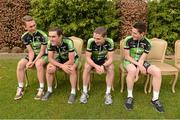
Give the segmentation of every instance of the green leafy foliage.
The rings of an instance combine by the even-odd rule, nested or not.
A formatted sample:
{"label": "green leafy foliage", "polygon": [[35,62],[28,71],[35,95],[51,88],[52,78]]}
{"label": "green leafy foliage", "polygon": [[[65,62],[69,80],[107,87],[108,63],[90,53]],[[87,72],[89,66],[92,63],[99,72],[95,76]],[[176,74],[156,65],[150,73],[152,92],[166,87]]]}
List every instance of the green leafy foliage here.
{"label": "green leafy foliage", "polygon": [[148,30],[149,36],[147,36],[151,38],[154,37],[161,38],[167,41],[168,43],[168,52],[167,54],[174,52],[174,44],[176,40],[180,39],[180,6],[180,1],[178,0],[162,0],[159,2],[155,1],[149,2],[149,6],[148,21]]}
{"label": "green leafy foliage", "polygon": [[113,1],[101,0],[31,0],[31,13],[32,15],[36,20],[38,24],[38,28],[39,28],[45,31],[48,31],[48,28],[52,26],[60,27],[62,29],[66,36],[71,36],[73,35],[81,38],[86,40],[91,37],[92,37],[92,33],[95,28],[99,26],[104,26],[108,29],[109,37],[114,38],[112,39],[117,40],[118,36],[118,31],[119,21],[117,18],[117,13],[115,5],[115,0]]}

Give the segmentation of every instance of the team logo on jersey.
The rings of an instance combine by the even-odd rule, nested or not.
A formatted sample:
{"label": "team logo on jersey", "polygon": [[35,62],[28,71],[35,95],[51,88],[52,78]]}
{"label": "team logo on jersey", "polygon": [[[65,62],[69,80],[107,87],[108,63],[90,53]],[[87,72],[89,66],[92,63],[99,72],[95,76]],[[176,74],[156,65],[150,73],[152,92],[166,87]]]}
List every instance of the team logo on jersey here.
{"label": "team logo on jersey", "polygon": [[107,50],[108,45],[106,43],[104,46],[103,44],[103,49],[106,50]]}

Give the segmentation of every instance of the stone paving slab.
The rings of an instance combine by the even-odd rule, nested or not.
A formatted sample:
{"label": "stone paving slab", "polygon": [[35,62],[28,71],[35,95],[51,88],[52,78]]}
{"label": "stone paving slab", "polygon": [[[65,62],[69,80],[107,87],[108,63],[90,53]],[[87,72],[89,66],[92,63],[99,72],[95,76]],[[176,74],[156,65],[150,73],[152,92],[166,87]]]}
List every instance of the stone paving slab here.
{"label": "stone paving slab", "polygon": [[[20,58],[24,57],[27,53],[0,53],[0,59],[3,58]],[[117,51],[116,53],[115,51],[114,60],[120,60],[120,56]],[[170,56],[165,56],[166,59],[174,60],[174,55],[168,55]],[[81,55],[84,57],[84,54]]]}

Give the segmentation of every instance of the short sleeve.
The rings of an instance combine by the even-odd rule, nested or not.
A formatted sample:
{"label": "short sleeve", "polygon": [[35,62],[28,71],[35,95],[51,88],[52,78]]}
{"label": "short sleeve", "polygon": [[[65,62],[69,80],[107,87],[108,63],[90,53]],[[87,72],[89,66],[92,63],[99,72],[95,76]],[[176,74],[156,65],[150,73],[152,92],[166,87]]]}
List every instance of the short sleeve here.
{"label": "short sleeve", "polygon": [[27,31],[26,33],[24,33],[21,37],[22,42],[23,40],[23,44],[28,45],[31,43],[32,38]]}
{"label": "short sleeve", "polygon": [[150,41],[146,38],[145,37],[146,41],[146,45],[144,51],[144,52],[148,54],[149,53],[151,49],[151,45]]}
{"label": "short sleeve", "polygon": [[130,36],[129,36],[125,38],[124,47],[124,49],[130,49],[129,42],[132,37]]}
{"label": "short sleeve", "polygon": [[42,31],[39,31],[40,35],[40,38],[39,39],[42,45],[47,45],[48,41],[48,36],[46,35],[47,34]]}
{"label": "short sleeve", "polygon": [[94,40],[93,38],[90,38],[88,41],[86,50],[89,52],[92,52],[92,44]]}
{"label": "short sleeve", "polygon": [[74,45],[72,40],[68,39],[68,52],[73,52],[74,50]]}
{"label": "short sleeve", "polygon": [[109,45],[108,50],[109,51],[113,51],[114,49],[114,41],[112,39],[108,38]]}

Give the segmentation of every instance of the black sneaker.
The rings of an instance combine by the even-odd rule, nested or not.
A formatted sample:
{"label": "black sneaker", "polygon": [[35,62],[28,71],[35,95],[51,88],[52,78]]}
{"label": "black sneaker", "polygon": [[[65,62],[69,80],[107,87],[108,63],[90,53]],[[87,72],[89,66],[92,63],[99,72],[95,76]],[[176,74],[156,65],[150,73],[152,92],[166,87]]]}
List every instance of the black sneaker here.
{"label": "black sneaker", "polygon": [[133,108],[133,98],[132,97],[128,97],[125,102],[125,106],[127,110],[132,110]]}
{"label": "black sneaker", "polygon": [[76,95],[74,94],[70,94],[68,101],[69,104],[73,104],[74,103],[76,99]]}
{"label": "black sneaker", "polygon": [[42,96],[41,100],[44,101],[48,100],[52,93],[52,92],[47,91],[43,97]]}
{"label": "black sneaker", "polygon": [[163,113],[164,111],[164,109],[159,100],[158,98],[157,100],[153,101],[151,99],[151,102],[158,112]]}

